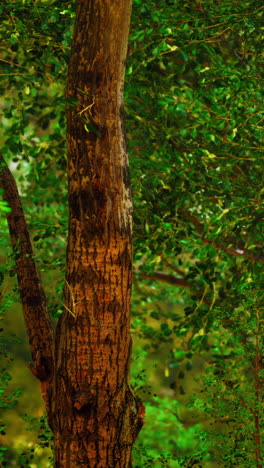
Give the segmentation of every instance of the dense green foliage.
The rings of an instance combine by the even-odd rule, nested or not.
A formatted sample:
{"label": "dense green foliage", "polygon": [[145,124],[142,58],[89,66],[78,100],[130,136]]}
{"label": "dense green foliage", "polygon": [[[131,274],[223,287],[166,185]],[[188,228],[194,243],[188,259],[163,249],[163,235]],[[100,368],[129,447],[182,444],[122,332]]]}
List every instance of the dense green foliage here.
{"label": "dense green foliage", "polygon": [[[263,262],[263,77],[261,73],[263,6],[261,1],[246,0],[242,2],[233,0],[214,1],[134,0],[125,92],[126,120],[134,206],[134,280],[132,333],[134,338],[133,385],[147,407],[147,420],[135,448],[134,465],[140,467],[260,468],[263,449],[258,452],[260,434],[263,430]],[[26,0],[19,2],[8,0],[1,7],[1,99],[2,126],[0,132],[1,151],[13,169],[19,186],[47,293],[51,312],[55,320],[61,309],[67,229],[67,190],[65,140],[65,103],[64,92],[74,15],[74,2],[45,0],[39,1]],[[13,266],[4,214],[8,207],[1,201],[1,258],[7,262],[0,270],[0,279],[4,288],[3,311],[9,315],[10,301],[17,300]],[[4,431],[2,456],[3,466],[38,466],[40,455],[24,448],[17,452],[6,427]],[[43,446],[51,444],[43,421],[32,420]],[[2,403],[4,411],[18,399],[20,389],[14,389]],[[3,369],[0,383],[4,391],[10,378],[8,371]]]}

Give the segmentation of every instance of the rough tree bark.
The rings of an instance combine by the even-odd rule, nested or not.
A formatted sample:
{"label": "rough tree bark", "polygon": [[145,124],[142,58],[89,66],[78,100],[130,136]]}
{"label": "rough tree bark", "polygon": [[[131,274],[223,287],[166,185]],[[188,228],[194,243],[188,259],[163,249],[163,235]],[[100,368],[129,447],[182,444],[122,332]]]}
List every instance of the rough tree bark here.
{"label": "rough tree bark", "polygon": [[[55,446],[55,467],[124,468],[131,466],[131,448],[143,423],[144,406],[135,399],[129,384],[129,366],[131,347],[131,340],[129,332],[130,318],[132,210],[123,119],[123,86],[131,7],[131,0],[77,0],[77,12],[67,84],[67,98],[77,98],[78,104],[67,108],[67,133],[69,200],[69,229],[65,285],[65,309],[57,324],[55,340],[53,338],[43,292],[36,272],[32,250],[24,217],[16,212],[19,202],[18,194],[13,187],[9,189],[12,177],[7,167],[3,167],[1,177],[6,199],[13,209],[8,215],[10,234],[15,249],[19,240],[21,247],[17,255],[17,270],[26,322],[29,334],[34,364],[32,370],[41,381],[50,426],[54,434]],[[33,293],[29,293],[33,284],[38,289]]]}
{"label": "rough tree bark", "polygon": [[34,375],[40,380],[42,395],[47,406],[48,404],[46,389],[47,385],[51,380],[54,368],[54,340],[50,316],[48,312],[45,294],[35,263],[33,250],[23,210],[15,180],[4,160],[0,152],[0,188],[4,190],[3,198],[8,202],[11,212],[7,214],[7,219],[14,256],[20,294],[26,327],[31,351],[34,364],[29,366]]}
{"label": "rough tree bark", "polygon": [[131,276],[131,201],[128,172],[128,165],[123,124],[123,85],[131,5],[130,0],[79,0],[68,75],[67,98],[77,98],[78,105],[67,110],[67,127],[69,194],[69,232],[65,289],[66,309],[58,324],[56,336],[56,397],[52,408],[55,439],[55,454],[56,466],[123,467],[130,466],[131,449],[141,423],[137,417],[138,409],[128,383],[128,373],[131,345],[129,330]]}

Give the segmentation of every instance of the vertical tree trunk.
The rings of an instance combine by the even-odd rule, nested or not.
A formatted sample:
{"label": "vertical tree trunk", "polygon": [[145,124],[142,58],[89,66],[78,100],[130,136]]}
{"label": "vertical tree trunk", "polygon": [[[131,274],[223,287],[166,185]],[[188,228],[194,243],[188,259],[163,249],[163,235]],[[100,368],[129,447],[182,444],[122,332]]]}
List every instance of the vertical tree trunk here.
{"label": "vertical tree trunk", "polygon": [[77,98],[78,104],[67,109],[68,178],[69,188],[69,231],[65,287],[65,310],[57,325],[55,353],[55,378],[52,388],[52,409],[50,419],[55,438],[55,467],[125,468],[131,466],[131,449],[142,423],[143,405],[136,403],[128,381],[131,341],[129,331],[130,319],[131,269],[131,240],[132,210],[125,139],[123,123],[123,84],[131,5],[131,0],[79,0],[68,76],[67,98]]}

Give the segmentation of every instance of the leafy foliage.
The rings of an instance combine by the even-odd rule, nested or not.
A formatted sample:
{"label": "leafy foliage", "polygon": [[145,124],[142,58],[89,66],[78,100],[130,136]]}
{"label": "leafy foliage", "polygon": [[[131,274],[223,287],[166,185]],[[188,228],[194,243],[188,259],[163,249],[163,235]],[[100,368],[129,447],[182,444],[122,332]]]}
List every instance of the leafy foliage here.
{"label": "leafy foliage", "polygon": [[[263,362],[262,324],[263,318],[263,76],[261,72],[263,8],[261,1],[222,1],[134,0],[125,89],[126,118],[134,205],[134,306],[132,328],[134,339],[134,367],[134,387],[147,404],[147,421],[135,449],[134,466],[205,467],[255,467],[263,454],[256,451],[263,424],[262,394]],[[65,145],[65,105],[64,90],[74,14],[74,2],[25,0],[21,2],[9,1],[0,6],[2,32],[1,55],[2,127],[0,131],[1,150],[14,170],[26,210],[39,264],[47,289],[50,309],[55,319],[60,314],[61,306],[67,224],[67,191]],[[1,256],[6,252],[7,236],[1,242]],[[3,215],[9,208],[1,201],[0,210]],[[10,378],[2,372],[3,385]],[[142,377],[142,368],[148,369],[146,377]],[[150,363],[154,360],[158,364],[155,370]]]}

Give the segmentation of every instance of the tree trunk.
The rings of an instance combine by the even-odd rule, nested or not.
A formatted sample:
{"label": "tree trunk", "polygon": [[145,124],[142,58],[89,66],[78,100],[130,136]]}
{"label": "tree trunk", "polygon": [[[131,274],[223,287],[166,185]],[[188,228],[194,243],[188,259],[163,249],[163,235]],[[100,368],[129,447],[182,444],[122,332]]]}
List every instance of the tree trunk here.
{"label": "tree trunk", "polygon": [[136,403],[128,381],[131,340],[129,332],[130,321],[132,209],[123,118],[123,84],[131,5],[131,0],[79,0],[68,75],[67,99],[77,98],[78,104],[67,109],[68,176],[69,190],[69,230],[65,287],[65,310],[57,327],[55,353],[55,379],[53,391],[51,421],[55,437],[55,467],[123,467],[131,467],[131,447],[142,424],[142,406]]}

